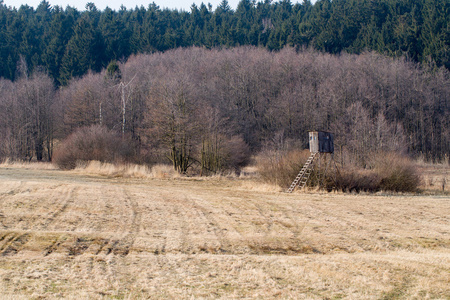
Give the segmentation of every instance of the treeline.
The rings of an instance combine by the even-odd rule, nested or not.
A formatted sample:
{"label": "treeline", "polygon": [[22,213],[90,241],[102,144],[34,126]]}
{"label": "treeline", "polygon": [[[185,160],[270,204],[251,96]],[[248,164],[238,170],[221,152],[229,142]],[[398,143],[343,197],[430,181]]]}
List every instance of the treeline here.
{"label": "treeline", "polygon": [[[194,166],[206,173],[212,173],[227,169],[238,169],[247,163],[250,155],[267,150],[303,149],[308,147],[307,132],[311,130],[326,130],[336,133],[335,149],[341,160],[364,166],[372,153],[379,151],[397,151],[434,160],[442,159],[450,153],[450,74],[446,69],[424,68],[403,58],[395,59],[374,53],[331,55],[309,50],[297,51],[293,48],[286,48],[278,52],[252,47],[240,47],[227,50],[197,48],[179,49],[148,55],[131,56],[126,63],[112,63],[100,73],[90,73],[78,79],[72,79],[66,87],[56,89],[48,75],[39,71],[29,72],[24,61],[19,65],[20,77],[15,81],[0,79],[0,158],[52,160],[54,145],[82,127],[91,126],[90,141],[96,132],[106,135],[99,126],[119,135],[134,152],[127,151],[127,157],[142,163],[172,162],[174,167],[182,173]],[[78,133],[77,139],[82,142],[89,140]]]}
{"label": "treeline", "polygon": [[99,11],[93,3],[88,3],[84,12],[68,6],[64,9],[58,6],[52,7],[45,0],[35,9],[25,4],[18,9],[8,7],[0,1],[0,77],[13,80],[18,77],[16,67],[22,56],[31,71],[42,65],[58,85],[67,85],[71,78],[82,76],[89,70],[99,72],[113,60],[125,61],[131,54],[150,53],[181,47],[198,46],[209,48],[251,45],[278,51],[286,46],[312,48],[334,54],[343,52],[358,53],[372,50],[382,54],[398,57],[405,55],[414,61],[444,66],[450,70],[450,1],[444,0],[318,0],[313,6],[309,0],[293,5],[290,0],[272,1],[241,0],[236,9],[231,9],[226,0],[213,10],[211,5],[192,5],[190,12],[165,9],[161,9],[155,4],[128,9],[124,7],[118,11],[107,9]]}

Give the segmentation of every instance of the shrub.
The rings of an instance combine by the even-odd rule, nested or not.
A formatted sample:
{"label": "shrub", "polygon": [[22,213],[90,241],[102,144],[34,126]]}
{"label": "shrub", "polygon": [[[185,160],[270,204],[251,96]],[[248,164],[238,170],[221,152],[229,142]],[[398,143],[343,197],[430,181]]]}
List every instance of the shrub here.
{"label": "shrub", "polygon": [[372,163],[372,167],[381,176],[380,188],[385,191],[406,192],[416,192],[421,182],[421,180],[414,162],[407,157],[391,152],[387,153],[378,153]]}
{"label": "shrub", "polygon": [[306,150],[301,151],[296,150],[283,153],[276,151],[268,151],[258,156],[257,161],[258,171],[264,181],[269,183],[278,185],[283,188],[289,187],[289,186],[295,178],[310,155],[310,151]]}
{"label": "shrub", "polygon": [[384,152],[372,155],[373,159],[369,163],[369,169],[359,169],[355,168],[342,170],[337,178],[336,189],[346,192],[358,192],[362,191],[371,192],[375,192],[380,190],[398,192],[416,192],[421,181],[413,161],[406,157],[396,153],[390,152]]}
{"label": "shrub", "polygon": [[74,169],[79,162],[87,162],[93,160],[104,162],[122,162],[131,161],[134,155],[134,148],[130,140],[122,137],[121,135],[104,127],[98,125],[94,125],[89,127],[83,127],[78,129],[66,138],[55,151],[53,161],[60,169]]}
{"label": "shrub", "polygon": [[223,153],[224,160],[223,163],[223,170],[233,170],[237,173],[240,173],[240,169],[248,165],[250,161],[250,150],[248,146],[245,142],[242,137],[237,136],[233,136],[227,140]]}
{"label": "shrub", "polygon": [[217,135],[212,138],[203,139],[201,147],[197,147],[201,150],[198,156],[198,160],[194,159],[199,163],[198,169],[194,168],[190,170],[196,174],[205,175],[218,174],[233,171],[237,174],[240,174],[241,169],[250,163],[250,149],[242,137],[236,136],[227,137],[222,135]]}
{"label": "shrub", "polygon": [[380,175],[375,172],[371,170],[366,170],[350,169],[348,170],[341,170],[337,176],[335,185],[329,185],[328,188],[329,190],[334,188],[341,191],[346,192],[358,192],[362,191],[367,192],[376,192],[380,190],[380,184],[381,180]]}

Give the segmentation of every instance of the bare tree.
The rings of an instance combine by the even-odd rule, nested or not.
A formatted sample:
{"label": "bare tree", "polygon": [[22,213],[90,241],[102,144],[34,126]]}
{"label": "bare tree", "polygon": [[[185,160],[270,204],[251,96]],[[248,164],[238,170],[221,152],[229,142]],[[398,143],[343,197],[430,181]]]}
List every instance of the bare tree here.
{"label": "bare tree", "polygon": [[174,78],[172,76],[172,80],[157,85],[151,89],[149,97],[149,108],[148,117],[151,134],[158,138],[168,151],[167,158],[172,162],[173,168],[181,173],[185,173],[190,166],[195,162],[194,158],[196,142],[200,125],[200,119],[196,110],[195,103],[190,95],[192,86],[189,85],[186,79]]}
{"label": "bare tree", "polygon": [[30,76],[25,72],[25,67],[22,62],[20,66],[22,77],[18,79],[15,83],[5,81],[1,81],[2,99],[0,106],[3,115],[0,122],[1,131],[0,136],[5,143],[2,151],[4,156],[14,159],[21,159],[30,160],[34,157],[39,161],[43,160],[45,155],[47,160],[51,161],[53,152],[54,116],[53,111],[56,100],[54,86],[52,81],[46,73],[37,71]]}

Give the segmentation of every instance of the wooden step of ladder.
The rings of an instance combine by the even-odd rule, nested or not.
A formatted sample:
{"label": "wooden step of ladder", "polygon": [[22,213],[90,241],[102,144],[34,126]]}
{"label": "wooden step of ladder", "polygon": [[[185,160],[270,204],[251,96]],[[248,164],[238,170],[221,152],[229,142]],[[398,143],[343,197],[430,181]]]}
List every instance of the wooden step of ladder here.
{"label": "wooden step of ladder", "polygon": [[292,193],[296,186],[299,185],[300,189],[304,187],[312,171],[311,167],[313,163],[315,157],[318,152],[316,152],[311,154],[311,155],[307,160],[287,191],[287,193]]}

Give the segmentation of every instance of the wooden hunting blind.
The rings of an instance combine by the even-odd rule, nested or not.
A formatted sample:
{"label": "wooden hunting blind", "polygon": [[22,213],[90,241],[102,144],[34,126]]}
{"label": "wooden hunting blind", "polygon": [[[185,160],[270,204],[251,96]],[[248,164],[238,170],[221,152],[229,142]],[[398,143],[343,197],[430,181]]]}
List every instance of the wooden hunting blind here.
{"label": "wooden hunting blind", "polygon": [[[328,168],[332,161],[334,162],[336,172],[338,172],[336,164],[333,157],[334,147],[333,134],[329,132],[319,131],[309,131],[309,143],[311,155],[307,160],[287,191],[289,194],[295,189],[297,185],[301,188],[305,186],[313,170],[315,162],[318,160],[318,168],[317,173],[323,173],[321,180],[319,174],[319,182],[323,182]],[[325,170],[321,172],[321,160],[324,160],[325,166]],[[329,160],[327,160],[327,156],[331,156]]]}
{"label": "wooden hunting blind", "polygon": [[309,140],[310,152],[313,153],[333,153],[334,151],[334,147],[333,134],[329,132],[319,131],[310,131],[309,134]]}

